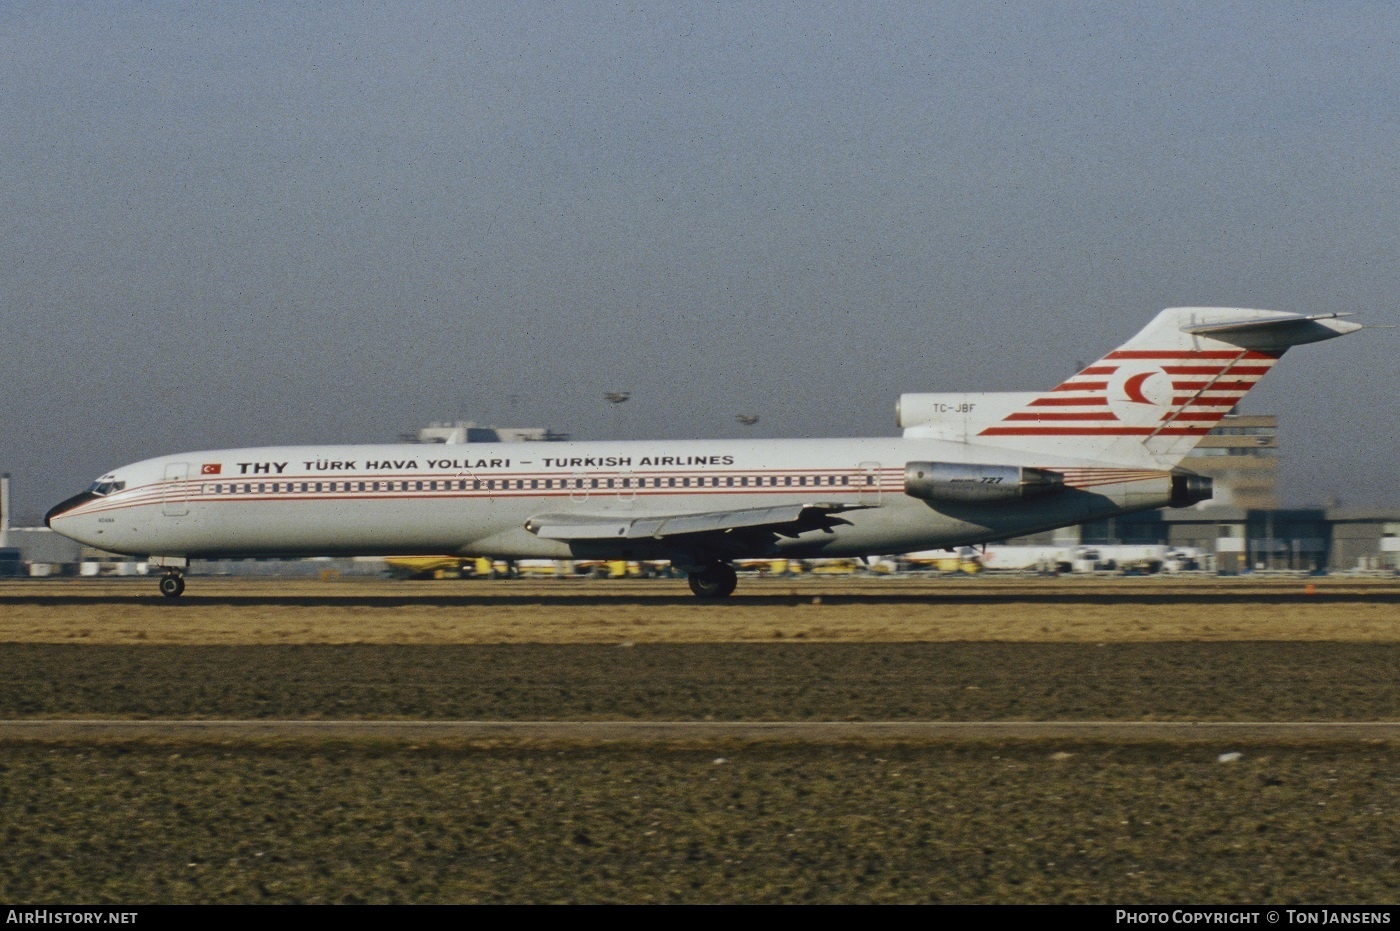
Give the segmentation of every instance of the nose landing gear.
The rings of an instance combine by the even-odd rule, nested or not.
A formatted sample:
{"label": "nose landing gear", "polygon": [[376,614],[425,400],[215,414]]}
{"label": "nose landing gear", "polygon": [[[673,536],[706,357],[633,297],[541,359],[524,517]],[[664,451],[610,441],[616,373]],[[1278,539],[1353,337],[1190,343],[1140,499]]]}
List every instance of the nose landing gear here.
{"label": "nose landing gear", "polygon": [[167,571],[160,581],[159,586],[161,593],[166,597],[171,599],[178,598],[186,588],[182,573],[178,570],[173,569]]}
{"label": "nose landing gear", "polygon": [[716,562],[692,568],[688,574],[689,587],[697,597],[705,599],[716,599],[726,597],[733,593],[737,585],[737,573],[728,562]]}

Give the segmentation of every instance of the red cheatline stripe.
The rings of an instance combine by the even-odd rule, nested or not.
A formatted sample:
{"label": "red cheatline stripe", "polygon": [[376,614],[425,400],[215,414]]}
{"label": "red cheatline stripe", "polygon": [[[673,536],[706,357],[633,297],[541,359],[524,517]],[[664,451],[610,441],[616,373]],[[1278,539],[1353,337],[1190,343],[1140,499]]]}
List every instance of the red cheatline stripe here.
{"label": "red cheatline stripe", "polygon": [[1086,368],[1079,372],[1077,377],[1087,375],[1103,375],[1112,374],[1117,371],[1118,366],[1109,366],[1095,365]]}
{"label": "red cheatline stripe", "polygon": [[1207,389],[1211,391],[1220,392],[1231,391],[1246,392],[1254,387],[1255,381],[1218,381],[1214,383],[1206,382],[1180,381],[1173,380],[1173,388],[1180,391],[1187,391]]}
{"label": "red cheatline stripe", "polygon": [[1068,483],[1071,487],[1080,488],[1088,488],[1114,484],[1122,484],[1128,482],[1143,481],[1161,478],[1161,474],[1132,477],[1124,479],[1115,479],[1085,482],[1079,483]]}
{"label": "red cheatline stripe", "polygon": [[1158,473],[1163,470],[1138,468],[1072,468],[1056,467],[1052,465],[1041,465],[1040,468],[1057,471],[1068,476],[1076,476],[1081,477],[1099,475],[1114,475]]}
{"label": "red cheatline stripe", "polygon": [[1172,436],[1186,436],[1203,435],[1210,430],[1206,427],[1168,428],[1134,427],[1109,427],[1097,428],[1085,426],[1063,427],[1001,427],[993,426],[982,431],[979,435],[990,436],[1035,436],[1039,435],[1070,436],[1145,436],[1153,434]]}
{"label": "red cheatline stripe", "polygon": [[1106,390],[1107,386],[1107,382],[1094,381],[1084,381],[1082,382],[1070,381],[1057,386],[1051,390],[1055,392],[1076,391]]}
{"label": "red cheatline stripe", "polygon": [[1099,486],[1156,479],[1160,480],[1161,474],[1156,475],[1137,475],[1121,477],[1098,478],[1075,482],[1066,482],[1070,487],[1081,488],[1087,488]]}
{"label": "red cheatline stripe", "polygon": [[1110,411],[1106,409],[1101,412],[1030,412],[1014,413],[1005,418],[1005,421],[1068,421],[1072,420],[1089,421],[1117,421],[1117,417]]}
{"label": "red cheatline stripe", "polygon": [[1169,419],[1176,421],[1193,421],[1198,422],[1202,421],[1211,422],[1217,421],[1223,417],[1226,412],[1225,410],[1218,410],[1216,411],[1184,411],[1177,413],[1174,417],[1170,415],[1164,416],[1164,420]]}
{"label": "red cheatline stripe", "polygon": [[1157,472],[1150,475],[1137,475],[1125,476],[1120,479],[1096,479],[1091,482],[1064,482],[1073,489],[1092,489],[1103,484],[1122,484],[1126,482],[1148,482],[1153,479],[1161,479],[1163,473]]}
{"label": "red cheatline stripe", "polygon": [[1235,406],[1243,395],[1240,394],[1217,396],[1207,394],[1198,396],[1181,396],[1173,399],[1173,407],[1214,407],[1229,408]]}
{"label": "red cheatline stripe", "polygon": [[1178,394],[1177,397],[1201,397],[1240,398],[1248,393],[1249,388],[1233,388],[1229,387],[1221,388],[1216,386],[1206,389],[1186,387],[1174,385],[1174,389],[1180,392],[1190,391],[1190,394]]}
{"label": "red cheatline stripe", "polygon": [[1181,393],[1174,395],[1174,403],[1179,403],[1191,399],[1213,399],[1217,401],[1238,400],[1246,395],[1248,391],[1237,389],[1231,389],[1217,390],[1213,388],[1205,391],[1193,391],[1189,394]]}
{"label": "red cheatline stripe", "polygon": [[1042,397],[1031,401],[1028,406],[1034,407],[1053,406],[1105,407],[1108,403],[1106,399],[1099,397],[1072,398]]}
{"label": "red cheatline stripe", "polygon": [[1163,371],[1169,374],[1192,375],[1217,375],[1228,370],[1231,375],[1249,376],[1247,375],[1263,376],[1271,370],[1271,366],[1202,366],[1178,366],[1169,365],[1161,367]]}
{"label": "red cheatline stripe", "polygon": [[[390,500],[449,501],[498,499],[511,497],[571,499],[570,490],[521,490],[517,489],[488,491],[484,490],[429,493],[421,492],[251,493],[220,495],[202,495],[172,502],[189,504],[332,501],[381,502]],[[767,496],[776,493],[790,496],[805,495],[823,491],[842,491],[846,493],[870,489],[854,486],[736,488],[718,487],[680,489],[635,489],[637,497],[729,497],[742,495]],[[158,499],[141,502],[115,502],[103,507],[85,507],[80,513],[88,515],[132,508],[153,507],[162,502]],[[587,489],[591,496],[610,499],[619,489]],[[899,483],[882,486],[881,491],[893,491],[899,488]]]}

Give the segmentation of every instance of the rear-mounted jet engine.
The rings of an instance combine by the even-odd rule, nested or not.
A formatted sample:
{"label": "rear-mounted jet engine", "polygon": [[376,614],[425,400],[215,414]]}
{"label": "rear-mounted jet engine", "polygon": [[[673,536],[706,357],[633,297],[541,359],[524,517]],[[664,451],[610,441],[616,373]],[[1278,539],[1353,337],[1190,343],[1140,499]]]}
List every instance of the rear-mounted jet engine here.
{"label": "rear-mounted jet engine", "polygon": [[1175,508],[1184,507],[1213,498],[1213,481],[1211,477],[1197,474],[1184,470],[1176,470],[1172,476],[1171,496],[1169,506]]}
{"label": "rear-mounted jet engine", "polygon": [[1064,486],[1064,477],[1061,473],[1035,468],[999,465],[967,464],[913,461],[906,464],[904,487],[905,493],[913,497],[933,502],[986,502],[1015,501],[1060,492]]}

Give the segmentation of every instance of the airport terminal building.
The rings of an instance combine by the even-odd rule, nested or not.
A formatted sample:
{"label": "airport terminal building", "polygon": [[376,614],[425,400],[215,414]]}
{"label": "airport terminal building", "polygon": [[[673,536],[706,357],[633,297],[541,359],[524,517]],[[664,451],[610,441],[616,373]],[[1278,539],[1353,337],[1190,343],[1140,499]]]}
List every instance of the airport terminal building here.
{"label": "airport terminal building", "polygon": [[1223,573],[1269,570],[1337,571],[1400,570],[1400,509],[1327,507],[1279,509],[1278,480],[1279,446],[1277,417],[1270,415],[1227,415],[1182,463],[1182,467],[1214,479],[1214,498],[1193,507],[1146,512],[1115,520],[1092,522],[1008,542],[1058,546],[1159,545],[1196,549],[1207,555],[1208,567]]}

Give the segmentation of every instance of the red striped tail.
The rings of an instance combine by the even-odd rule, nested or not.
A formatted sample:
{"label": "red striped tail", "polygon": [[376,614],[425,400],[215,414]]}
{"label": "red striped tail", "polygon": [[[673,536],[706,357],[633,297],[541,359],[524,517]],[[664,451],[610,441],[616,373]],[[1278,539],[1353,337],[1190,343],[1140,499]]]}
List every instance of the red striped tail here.
{"label": "red striped tail", "polygon": [[982,436],[1203,436],[1227,413],[1234,408],[1277,360],[1279,356],[1250,350],[1183,352],[1166,352],[1118,350],[983,431]]}
{"label": "red striped tail", "polygon": [[1132,340],[1059,385],[985,427],[977,434],[991,445],[1044,450],[1059,456],[1107,461],[1139,467],[1167,469],[1175,465],[1236,406],[1278,360],[1288,346],[1247,347],[1188,332],[1186,328],[1227,315],[1273,313],[1209,308],[1180,308],[1162,312]]}

